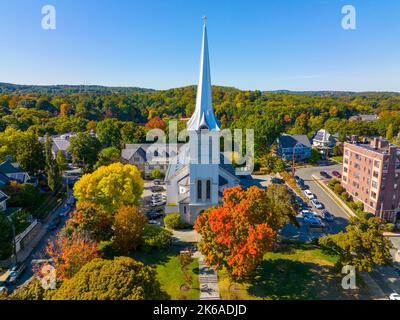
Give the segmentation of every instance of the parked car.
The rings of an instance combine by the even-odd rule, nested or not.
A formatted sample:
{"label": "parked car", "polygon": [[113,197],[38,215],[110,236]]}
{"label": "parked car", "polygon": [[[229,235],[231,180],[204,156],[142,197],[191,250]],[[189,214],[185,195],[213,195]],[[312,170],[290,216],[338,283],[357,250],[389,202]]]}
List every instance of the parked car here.
{"label": "parked car", "polygon": [[162,186],[153,186],[152,188],[151,186],[151,191],[154,193],[161,192],[165,190]]}
{"label": "parked car", "polygon": [[337,178],[341,178],[341,174],[337,171],[332,171],[332,175],[336,177]]}
{"label": "parked car", "polygon": [[156,200],[152,200],[150,204],[152,207],[161,206],[166,204],[166,200],[160,199],[154,199]]}
{"label": "parked car", "polygon": [[306,210],[301,210],[300,214],[301,212],[301,214],[304,218],[308,216],[314,216],[314,213],[309,210],[305,209]]}
{"label": "parked car", "polygon": [[151,225],[156,225],[160,226],[162,224],[158,221],[154,220],[151,220],[147,223]]}
{"label": "parked car", "polygon": [[333,177],[331,176],[327,173],[328,172],[322,171],[320,173],[321,176],[327,179],[331,179]]}
{"label": "parked car", "polygon": [[74,196],[70,196],[67,200],[67,205],[68,205],[72,207],[75,203],[76,200],[75,200]]}
{"label": "parked car", "polygon": [[309,189],[309,186],[304,184],[300,185],[299,186],[302,191]]}
{"label": "parked car", "polygon": [[8,295],[6,294],[8,294],[8,290],[7,287],[3,286],[0,286],[0,294]]}
{"label": "parked car", "polygon": [[51,231],[51,230],[55,230],[60,225],[61,221],[59,217],[54,218],[49,224],[48,223],[47,229]]}
{"label": "parked car", "polygon": [[157,219],[163,216],[163,211],[161,210],[153,210],[147,213],[147,217],[152,220]]}
{"label": "parked car", "polygon": [[26,265],[23,263],[19,263],[15,265],[10,269],[10,273],[9,276],[7,280],[7,283],[10,285],[16,284],[22,275],[26,268]]}
{"label": "parked car", "polygon": [[311,227],[313,227],[324,228],[325,226],[321,220],[318,217],[314,216],[306,216],[304,219],[305,222]]}
{"label": "parked car", "polygon": [[152,194],[152,200],[155,199],[161,199],[166,200],[166,196],[162,194],[158,193],[154,194]]}
{"label": "parked car", "polygon": [[314,198],[314,199],[311,200],[311,201],[313,205],[316,209],[320,210],[324,209],[324,208],[323,204],[318,201],[318,200]]}
{"label": "parked car", "polygon": [[315,196],[310,190],[306,189],[305,191],[304,189],[304,193],[306,197],[310,199],[314,199],[315,197]]}
{"label": "parked car", "polygon": [[271,183],[279,184],[283,184],[285,181],[282,179],[274,177],[274,178],[271,179]]}
{"label": "parked car", "polygon": [[66,204],[60,209],[59,215],[60,217],[64,217],[67,216],[71,209],[70,205]]}
{"label": "parked car", "polygon": [[332,222],[334,221],[334,217],[331,213],[326,210],[325,209],[322,213],[322,217],[325,221]]}
{"label": "parked car", "polygon": [[399,294],[395,292],[391,294],[390,295],[389,299],[392,300],[400,300],[400,294]]}
{"label": "parked car", "polygon": [[162,184],[164,182],[160,179],[154,179],[153,182],[155,186],[158,186]]}

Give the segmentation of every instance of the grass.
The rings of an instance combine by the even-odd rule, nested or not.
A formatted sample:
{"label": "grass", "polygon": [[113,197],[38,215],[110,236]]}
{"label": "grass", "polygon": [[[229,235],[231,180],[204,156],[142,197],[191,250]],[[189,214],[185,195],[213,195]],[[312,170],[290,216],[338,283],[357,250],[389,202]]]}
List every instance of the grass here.
{"label": "grass", "polygon": [[330,159],[341,163],[343,162],[343,156],[334,156],[330,157]]}
{"label": "grass", "polygon": [[200,294],[198,276],[198,263],[197,259],[193,259],[193,260],[189,267],[189,271],[192,277],[192,281],[191,289],[185,293],[180,290],[181,285],[184,284],[184,279],[180,264],[179,253],[179,249],[171,247],[168,251],[153,251],[149,253],[138,252],[134,254],[133,258],[155,267],[157,274],[157,278],[161,284],[163,290],[171,300],[199,300]]}
{"label": "grass", "polygon": [[225,272],[219,272],[219,283],[222,299],[234,300],[238,299],[249,300],[258,300],[262,299],[271,300],[300,300],[323,299],[356,299],[363,298],[366,291],[364,284],[358,281],[359,289],[348,291],[342,289],[341,284],[342,275],[338,273],[334,265],[338,257],[327,254],[320,249],[309,245],[290,245],[283,248],[278,252],[267,253],[258,269],[252,275],[248,280],[242,283],[238,283],[232,284],[229,278]]}

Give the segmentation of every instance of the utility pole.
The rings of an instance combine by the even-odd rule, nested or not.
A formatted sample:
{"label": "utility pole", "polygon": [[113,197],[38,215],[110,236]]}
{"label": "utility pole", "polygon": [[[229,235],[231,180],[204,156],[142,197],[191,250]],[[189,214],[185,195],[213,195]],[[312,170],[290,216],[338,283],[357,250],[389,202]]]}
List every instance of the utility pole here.
{"label": "utility pole", "polygon": [[292,159],[292,174],[294,178],[295,175],[295,164],[296,160],[295,153],[296,146],[299,144],[297,142],[293,148]]}

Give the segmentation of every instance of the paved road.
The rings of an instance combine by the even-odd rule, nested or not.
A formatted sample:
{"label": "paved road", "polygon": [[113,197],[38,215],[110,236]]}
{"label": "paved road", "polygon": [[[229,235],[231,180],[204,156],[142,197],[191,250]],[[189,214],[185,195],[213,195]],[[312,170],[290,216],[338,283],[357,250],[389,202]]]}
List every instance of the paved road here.
{"label": "paved road", "polygon": [[[26,265],[26,269],[22,276],[16,285],[8,287],[10,293],[18,287],[22,285],[30,279],[33,275],[33,270],[32,272],[33,265],[32,261],[38,259],[42,259],[46,258],[45,249],[49,240],[53,237],[55,237],[58,232],[63,228],[69,216],[67,213],[67,217],[61,218],[61,222],[62,221],[56,230],[48,231],[46,233],[25,261]],[[60,206],[52,215],[53,218],[57,216],[60,212],[63,206]]]}
{"label": "paved road", "polygon": [[335,170],[341,172],[341,165],[337,164],[328,166],[314,167],[303,168],[296,170],[296,174],[304,180],[306,185],[308,185],[311,192],[313,192],[321,203],[323,203],[326,209],[335,216],[335,222],[330,224],[331,226],[331,232],[335,233],[345,229],[345,228],[348,223],[349,216],[345,212],[319,185],[314,181],[312,177],[313,175],[319,177],[323,179],[320,175],[320,171],[325,171],[331,174],[331,172]]}

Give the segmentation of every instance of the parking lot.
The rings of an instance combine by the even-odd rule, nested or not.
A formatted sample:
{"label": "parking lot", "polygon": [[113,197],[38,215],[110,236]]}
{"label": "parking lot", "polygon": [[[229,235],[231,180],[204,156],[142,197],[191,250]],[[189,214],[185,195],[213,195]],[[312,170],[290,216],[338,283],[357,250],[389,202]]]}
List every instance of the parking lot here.
{"label": "parking lot", "polygon": [[[163,182],[154,184],[154,181],[144,181],[144,191],[141,200],[141,207],[149,220],[149,224],[164,225],[163,220],[164,215],[165,217],[166,193],[165,186]],[[155,188],[158,189],[156,192]]]}

